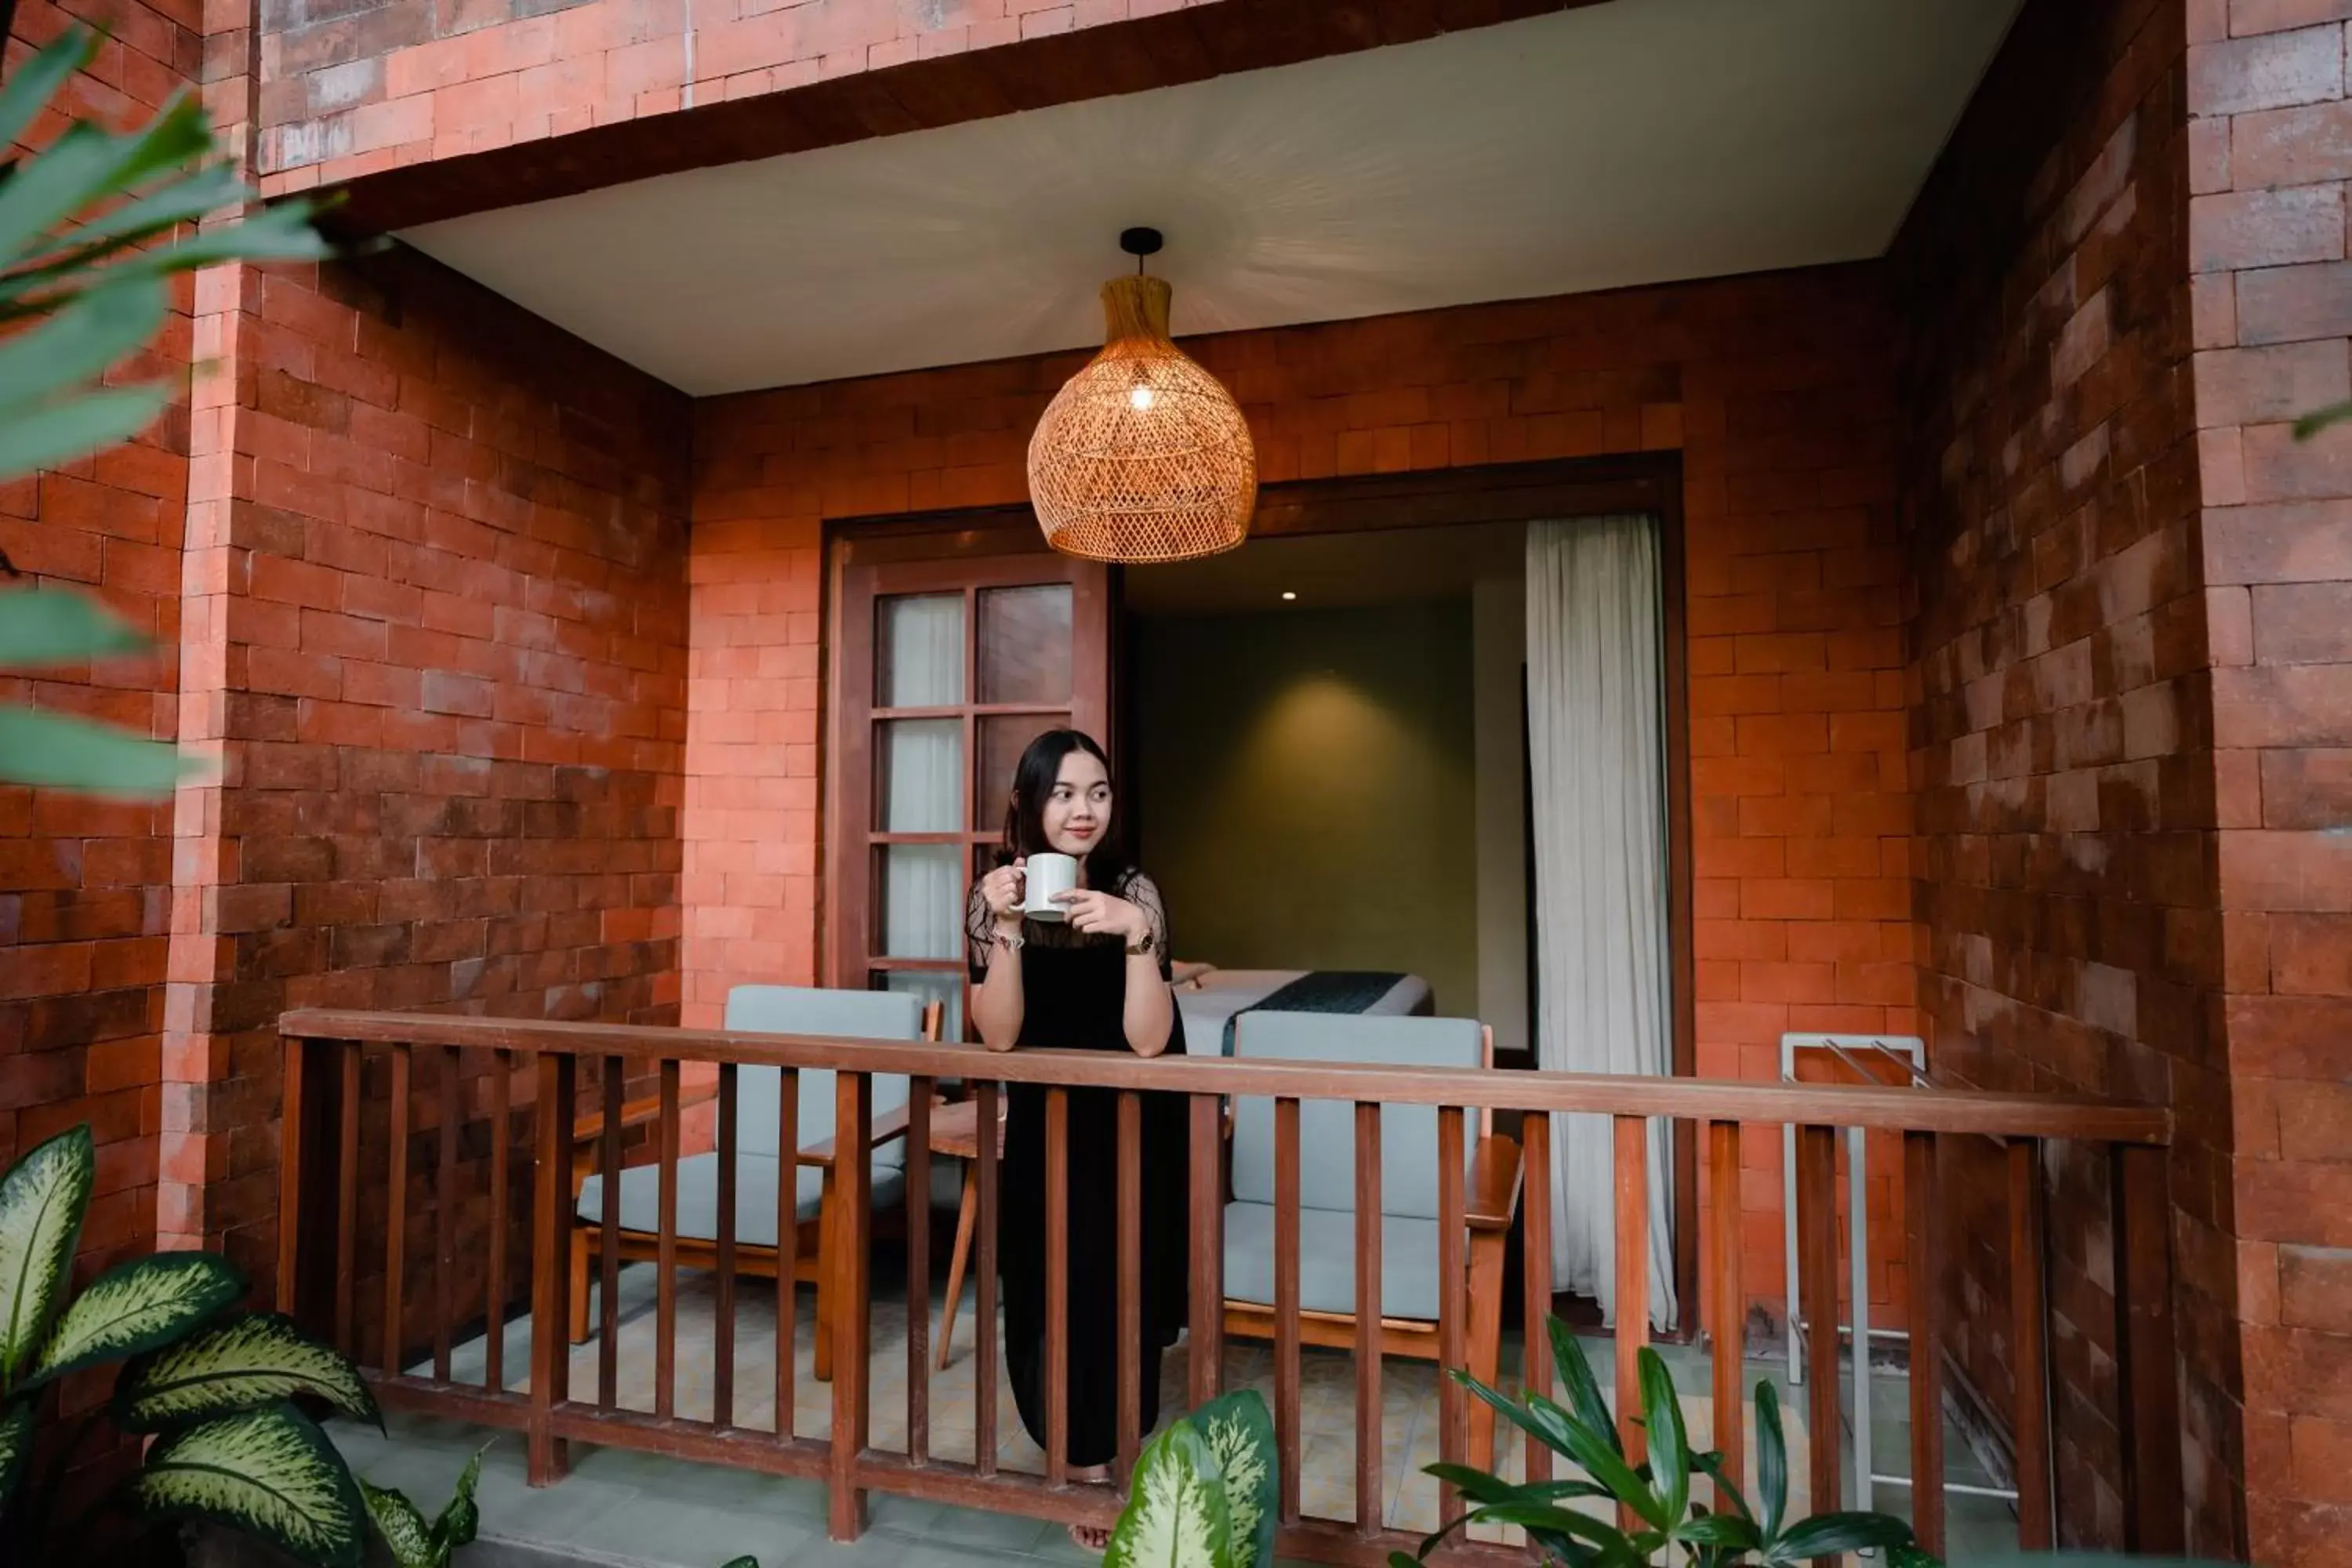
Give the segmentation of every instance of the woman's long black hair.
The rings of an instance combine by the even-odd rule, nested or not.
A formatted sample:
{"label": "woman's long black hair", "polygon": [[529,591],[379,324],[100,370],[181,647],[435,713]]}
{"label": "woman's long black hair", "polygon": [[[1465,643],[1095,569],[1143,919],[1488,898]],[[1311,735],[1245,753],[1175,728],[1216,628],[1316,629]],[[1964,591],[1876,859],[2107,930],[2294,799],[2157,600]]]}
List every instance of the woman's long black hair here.
{"label": "woman's long black hair", "polygon": [[[1052,851],[1043,826],[1043,809],[1057,782],[1062,763],[1074,752],[1084,752],[1102,763],[1107,780],[1112,775],[1109,761],[1097,742],[1082,731],[1063,728],[1040,734],[1026,748],[1016,767],[1004,826],[1001,862]],[[1116,892],[1133,868],[1124,850],[1123,815],[1118,810],[1118,792],[1114,780],[1112,816],[1108,829],[1086,858],[1086,885],[1106,892]]]}

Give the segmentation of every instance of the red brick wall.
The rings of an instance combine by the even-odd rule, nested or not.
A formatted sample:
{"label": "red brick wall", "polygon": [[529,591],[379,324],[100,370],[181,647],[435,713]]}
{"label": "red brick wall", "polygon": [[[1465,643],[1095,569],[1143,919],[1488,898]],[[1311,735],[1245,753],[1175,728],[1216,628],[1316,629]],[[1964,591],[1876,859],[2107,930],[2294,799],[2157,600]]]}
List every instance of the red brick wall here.
{"label": "red brick wall", "polygon": [[274,193],[737,99],[780,91],[946,54],[998,47],[1209,0],[940,0],[921,5],[892,0],[815,0],[787,6],[731,0],[263,0],[261,165]]}
{"label": "red brick wall", "polygon": [[[1874,270],[1843,268],[1213,337],[1189,345],[1244,405],[1267,481],[1679,447],[1685,463],[1700,1072],[1772,1078],[1784,1029],[1914,1032],[1899,559],[1894,531],[1891,335]],[[816,967],[819,563],[825,518],[1022,501],[1026,439],[1044,404],[1085,356],[1061,355],[709,400],[697,407],[692,716],[687,756],[685,1010],[688,1023],[714,1021],[730,984],[814,979]],[[1782,1272],[1777,1140],[1749,1142],[1748,1280],[1777,1314]],[[1880,1246],[1874,1297],[1886,1301],[1901,1281],[1899,1250]]]}
{"label": "red brick wall", "polygon": [[2343,219],[2352,154],[2343,5],[2200,0],[2189,5],[2188,249],[2193,272],[2195,423],[2202,458],[2201,542],[2212,659],[2218,871],[2225,967],[2213,1035],[2229,1069],[2234,1160],[2212,1173],[2236,1220],[2230,1232],[2199,1238],[2198,1268],[2235,1287],[2242,1354],[2248,1549],[2255,1561],[2294,1565],[2341,1562],[2352,1517],[2352,429],[2296,444],[2288,422],[2316,405],[2347,398],[2352,291]]}
{"label": "red brick wall", "polygon": [[[30,1145],[80,1121],[91,1123],[99,1146],[98,1188],[81,1239],[84,1276],[153,1244],[161,1041],[171,869],[169,805],[119,805],[65,794],[0,787],[0,1167]],[[178,406],[131,444],[64,468],[0,485],[0,548],[26,581],[91,593],[159,644],[153,655],[0,682],[5,700],[100,718],[162,739],[174,734],[180,540],[185,497],[187,410]],[[71,116],[124,128],[148,119],[196,76],[201,43],[199,7],[169,0],[119,0],[66,12],[42,0],[23,0],[6,43],[6,77],[79,17],[110,30],[90,68],[69,83],[58,108],[28,129],[26,146],[46,145]],[[189,358],[188,289],[183,286],[158,344],[122,367],[122,380],[183,376]]]}
{"label": "red brick wall", "polygon": [[183,792],[183,888],[173,954],[173,1051],[186,1127],[165,1135],[164,1226],[227,1248],[266,1279],[275,1222],[279,1010],[304,1005],[452,1009],[518,1016],[675,1021],[678,777],[685,721],[685,399],[411,251],[319,269],[242,269],[208,278],[202,330],[224,355],[199,395],[195,497],[190,508],[190,664],[215,681],[188,703],[226,760],[218,783]]}
{"label": "red brick wall", "polygon": [[[2231,1085],[2218,1059],[2206,1000],[2219,981],[2204,609],[2196,562],[2196,456],[2188,424],[2181,12],[2172,0],[2030,5],[1900,236],[1892,259],[1905,321],[1903,493],[1918,599],[1912,741],[1920,817],[1921,1001],[1939,1075],[1992,1089],[2077,1090],[2176,1104],[2183,1117],[2172,1179],[2183,1258],[2229,1224],[2214,1190],[2226,1167]],[[2045,1152],[2061,1534],[2074,1542],[2120,1541],[2106,1177],[2095,1152],[2057,1144]],[[2011,1407],[2007,1202],[1990,1150],[1950,1149],[1946,1187],[1956,1194],[1957,1355],[1968,1379],[2005,1415]],[[2226,1554],[2236,1542],[2227,1290],[2185,1265],[2179,1307],[2187,1362],[2191,1482],[2200,1544]]]}

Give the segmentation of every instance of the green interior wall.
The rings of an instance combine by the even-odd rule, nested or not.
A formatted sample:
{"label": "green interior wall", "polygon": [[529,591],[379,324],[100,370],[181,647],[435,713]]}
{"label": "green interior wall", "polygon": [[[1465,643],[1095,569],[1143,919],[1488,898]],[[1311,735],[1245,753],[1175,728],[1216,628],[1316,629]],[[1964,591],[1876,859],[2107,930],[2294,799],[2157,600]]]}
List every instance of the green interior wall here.
{"label": "green interior wall", "polygon": [[1135,625],[1134,792],[1143,862],[1168,899],[1176,956],[1236,968],[1397,969],[1425,976],[1444,1015],[1475,1016],[1478,993],[1475,735],[1470,602],[1465,598],[1423,604],[1141,621]]}

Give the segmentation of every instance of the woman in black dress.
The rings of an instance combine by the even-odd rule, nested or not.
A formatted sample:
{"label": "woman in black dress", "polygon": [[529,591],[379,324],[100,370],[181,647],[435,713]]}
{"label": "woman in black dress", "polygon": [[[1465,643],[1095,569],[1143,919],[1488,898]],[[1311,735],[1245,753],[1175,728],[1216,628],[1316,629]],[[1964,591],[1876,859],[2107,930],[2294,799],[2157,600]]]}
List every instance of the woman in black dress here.
{"label": "woman in black dress", "polygon": [[[1002,864],[975,885],[968,912],[973,1021],[990,1050],[1026,1047],[1118,1051],[1150,1057],[1184,1052],[1181,1026],[1170,986],[1167,925],[1158,889],[1118,851],[1109,770],[1100,747],[1080,732],[1058,730],[1037,737],[1020,761],[1013,784]],[[1067,1463],[1074,1479],[1106,1479],[1117,1447],[1117,1092],[1098,1089],[1068,1091],[1066,1235],[1045,1237],[1045,1089],[1018,1085],[1010,1088],[999,1239],[1007,1371],[1024,1426],[1043,1448],[1048,1440],[1045,1380],[1045,1247],[1058,1239],[1067,1258]],[[1142,1429],[1157,1421],[1160,1354],[1186,1321],[1188,1148],[1182,1096],[1142,1096]],[[1025,857],[1051,850],[1079,861],[1079,888],[1058,898],[1067,920],[1047,923],[1024,918]],[[1073,1528],[1081,1545],[1102,1547],[1104,1531]]]}

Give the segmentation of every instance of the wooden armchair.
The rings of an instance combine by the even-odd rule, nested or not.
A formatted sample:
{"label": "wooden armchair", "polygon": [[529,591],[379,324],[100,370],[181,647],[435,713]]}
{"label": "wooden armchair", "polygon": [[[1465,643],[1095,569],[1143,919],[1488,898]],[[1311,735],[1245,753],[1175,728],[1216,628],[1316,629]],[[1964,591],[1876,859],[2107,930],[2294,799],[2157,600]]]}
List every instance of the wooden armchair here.
{"label": "wooden armchair", "polygon": [[[1433,1361],[1439,1358],[1440,1247],[1437,1113],[1431,1106],[1387,1105],[1381,1110],[1381,1342],[1384,1354]],[[1300,1339],[1305,1344],[1347,1349],[1355,1343],[1355,1140],[1352,1105],[1336,1101],[1305,1101],[1300,1108]],[[1276,1059],[1493,1068],[1492,1032],[1472,1020],[1248,1012],[1237,1021],[1235,1056]],[[1243,1100],[1234,1115],[1225,1231],[1225,1334],[1231,1338],[1272,1338],[1275,1333],[1275,1139],[1272,1104],[1265,1100]],[[1518,1206],[1522,1164],[1517,1142],[1492,1131],[1490,1112],[1479,1112],[1465,1170],[1467,1371],[1491,1386],[1496,1379],[1507,1237]],[[1493,1453],[1493,1411],[1472,1401],[1469,1463],[1486,1468]]]}
{"label": "wooden armchair", "polygon": [[[735,1265],[740,1273],[774,1279],[789,1260],[794,1280],[817,1286],[816,1376],[831,1377],[833,1304],[827,1282],[835,1218],[835,1073],[818,1068],[802,1070],[793,1159],[786,1164],[778,1122],[781,1074],[773,1068],[747,1067],[739,1070]],[[736,1030],[855,1038],[936,1040],[941,1008],[905,994],[740,985],[730,993],[725,1026]],[[604,1246],[604,1185],[599,1166],[604,1118],[594,1114],[576,1123],[572,1171],[571,1338],[575,1344],[589,1338],[589,1281]],[[716,1151],[680,1158],[677,1164],[677,1257],[681,1267],[709,1268],[717,1266],[719,1157]],[[905,1199],[904,1153],[908,1084],[905,1077],[876,1075],[872,1130],[872,1201],[876,1209],[889,1209]],[[658,1165],[639,1164],[620,1172],[616,1256],[621,1262],[658,1258]],[[788,1168],[793,1173],[794,1222],[787,1253],[777,1237],[780,1186]],[[624,1107],[623,1127],[650,1125],[658,1116],[658,1101],[648,1098]],[[695,1094],[697,1103],[713,1098],[715,1089]]]}

